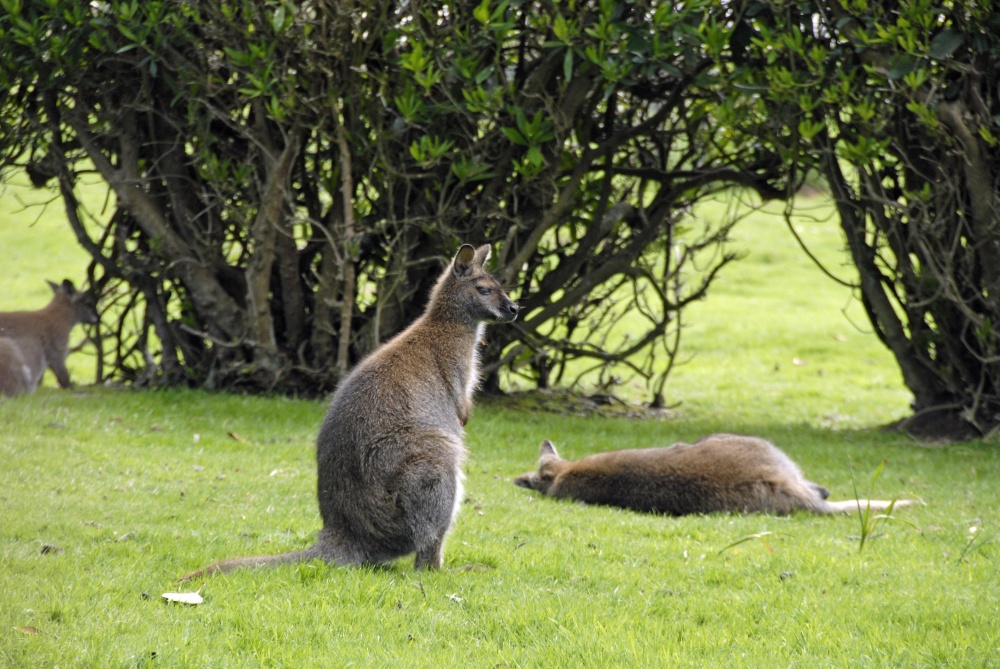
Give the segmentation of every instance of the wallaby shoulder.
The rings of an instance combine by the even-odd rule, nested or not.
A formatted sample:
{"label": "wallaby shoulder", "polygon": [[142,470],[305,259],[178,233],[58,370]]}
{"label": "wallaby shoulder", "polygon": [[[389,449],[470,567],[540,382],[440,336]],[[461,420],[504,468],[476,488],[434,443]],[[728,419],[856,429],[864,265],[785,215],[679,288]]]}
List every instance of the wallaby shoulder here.
{"label": "wallaby shoulder", "polygon": [[384,391],[420,397],[432,401],[443,402],[447,399],[457,403],[471,395],[476,381],[477,363],[476,351],[480,337],[481,327],[470,328],[453,323],[436,321],[425,314],[413,324],[368,357],[346,381],[346,385],[367,383],[371,387],[380,387]]}

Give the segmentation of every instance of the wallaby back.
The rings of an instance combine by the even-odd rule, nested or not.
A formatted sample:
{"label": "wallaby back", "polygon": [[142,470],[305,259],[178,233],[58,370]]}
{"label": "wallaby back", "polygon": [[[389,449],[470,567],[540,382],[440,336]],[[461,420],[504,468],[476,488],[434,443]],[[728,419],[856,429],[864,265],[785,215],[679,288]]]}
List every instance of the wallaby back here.
{"label": "wallaby back", "polygon": [[678,443],[669,447],[612,451],[593,455],[574,461],[561,459],[549,440],[542,442],[538,469],[514,478],[514,484],[558,498],[568,498],[591,504],[611,505],[641,511],[678,515],[718,512],[762,512],[783,515],[799,510],[822,514],[847,512],[858,507],[880,510],[912,504],[911,499],[894,502],[874,500],[853,500],[849,502],[829,502],[827,488],[806,479],[797,465],[772,443],[760,438],[716,433],[693,444]]}
{"label": "wallaby back", "polygon": [[52,369],[61,387],[70,387],[71,381],[65,363],[68,352],[68,342],[71,329],[78,323],[97,323],[98,317],[93,299],[86,293],[76,291],[71,281],[65,279],[61,285],[48,282],[54,293],[52,300],[44,308],[34,311],[20,311],[0,313],[0,393],[11,395],[33,392],[37,388],[46,368]]}
{"label": "wallaby back", "polygon": [[489,244],[476,249],[464,244],[435,285],[424,314],[402,332],[367,357],[340,383],[332,398],[317,439],[318,498],[323,524],[315,546],[303,551],[268,557],[227,560],[188,575],[185,579],[240,567],[319,558],[331,563],[350,565],[383,562],[416,552],[415,568],[437,569],[442,565],[444,541],[463,497],[462,465],[466,454],[463,427],[470,414],[474,390],[478,383],[478,350],[485,322],[513,321],[519,309],[483,266],[490,256]]}

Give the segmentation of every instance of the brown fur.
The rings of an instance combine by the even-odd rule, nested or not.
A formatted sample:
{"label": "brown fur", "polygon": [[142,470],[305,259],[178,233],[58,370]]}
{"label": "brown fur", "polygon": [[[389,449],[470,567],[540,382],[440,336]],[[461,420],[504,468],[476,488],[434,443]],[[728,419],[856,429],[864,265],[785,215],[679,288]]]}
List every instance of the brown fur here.
{"label": "brown fur", "polygon": [[464,244],[436,284],[423,316],[364,360],[341,382],[331,401],[317,440],[318,498],[323,524],[315,545],[305,550],[279,555],[225,560],[185,576],[182,580],[241,567],[294,562],[319,558],[331,564],[354,565],[380,563],[416,552],[416,569],[437,569],[442,565],[444,540],[462,502],[462,466],[466,453],[463,427],[469,416],[478,376],[477,352],[485,322],[513,321],[518,308],[483,267],[490,255],[489,244],[476,249]]}
{"label": "brown fur", "polygon": [[860,507],[881,510],[910,505],[913,500],[885,501],[874,500],[828,501],[828,489],[806,479],[796,464],[783,452],[768,441],[756,437],[716,434],[704,438],[693,444],[678,443],[669,447],[612,451],[593,455],[574,461],[561,459],[549,440],[542,442],[538,470],[515,477],[514,484],[558,498],[567,498],[591,504],[616,506],[639,511],[678,515],[718,512],[762,512],[782,515],[801,510],[822,514],[845,513]]}
{"label": "brown fur", "polygon": [[86,293],[77,292],[70,280],[66,280],[60,285],[48,282],[54,293],[52,300],[44,308],[34,311],[21,311],[0,313],[0,393],[11,396],[34,391],[40,382],[46,368],[52,369],[60,386],[64,388],[71,386],[71,381],[65,365],[70,331],[76,323],[97,323],[98,317],[92,298]]}

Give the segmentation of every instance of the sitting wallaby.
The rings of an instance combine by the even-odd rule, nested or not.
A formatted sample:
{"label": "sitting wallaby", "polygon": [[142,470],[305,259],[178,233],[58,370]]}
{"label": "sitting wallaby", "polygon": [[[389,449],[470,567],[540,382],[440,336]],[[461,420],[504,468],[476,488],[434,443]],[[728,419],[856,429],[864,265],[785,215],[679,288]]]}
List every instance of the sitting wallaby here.
{"label": "sitting wallaby", "polygon": [[60,386],[64,388],[72,386],[65,362],[68,352],[68,342],[71,329],[78,323],[94,324],[99,320],[92,297],[87,293],[77,291],[71,281],[65,279],[60,285],[48,282],[54,293],[53,299],[43,309],[32,311],[0,312],[0,393],[11,396],[35,391],[47,367],[53,371]]}
{"label": "sitting wallaby", "polygon": [[873,500],[827,501],[829,493],[825,487],[807,480],[794,462],[772,443],[760,438],[715,433],[692,444],[678,443],[669,447],[612,451],[591,455],[575,461],[561,459],[550,440],[542,441],[538,469],[514,478],[516,485],[559,498],[567,498],[590,504],[617,506],[638,511],[678,515],[718,512],[761,512],[785,515],[799,509],[821,514],[845,513],[858,509],[885,510],[912,504],[913,500],[885,501]]}
{"label": "sitting wallaby", "polygon": [[462,246],[433,289],[426,310],[413,324],[368,356],[340,383],[331,400],[317,439],[318,499],[323,525],[315,544],[305,550],[278,555],[225,560],[185,576],[182,580],[240,567],[287,563],[318,558],[332,564],[353,565],[381,563],[416,552],[415,569],[438,569],[442,566],[444,540],[463,500],[464,428],[478,381],[478,353],[485,322],[514,321],[519,309],[483,267],[491,252],[490,246]]}

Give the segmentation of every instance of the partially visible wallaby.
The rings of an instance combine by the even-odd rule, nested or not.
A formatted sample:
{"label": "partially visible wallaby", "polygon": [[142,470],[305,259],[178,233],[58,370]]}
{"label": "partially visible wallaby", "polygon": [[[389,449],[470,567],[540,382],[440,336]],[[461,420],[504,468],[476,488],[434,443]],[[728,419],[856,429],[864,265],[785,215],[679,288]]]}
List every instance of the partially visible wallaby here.
{"label": "partially visible wallaby", "polygon": [[859,508],[881,510],[913,504],[912,500],[885,501],[871,500],[827,501],[829,493],[825,487],[805,479],[799,467],[775,445],[760,438],[715,433],[693,444],[679,443],[669,447],[612,451],[591,455],[575,461],[561,459],[550,440],[542,441],[538,469],[514,478],[516,485],[559,498],[568,498],[590,504],[617,506],[639,511],[679,515],[718,512],[762,512],[784,515],[798,509],[823,514],[846,513]]}
{"label": "partially visible wallaby", "polygon": [[53,371],[60,386],[64,388],[72,386],[65,362],[68,352],[69,333],[76,323],[94,324],[99,320],[93,299],[88,293],[77,291],[71,281],[65,279],[61,285],[48,282],[54,293],[54,297],[46,307],[35,311],[0,312],[0,393],[13,396],[22,393],[30,393],[36,389],[47,367]]}
{"label": "partially visible wallaby", "polygon": [[434,287],[424,314],[406,329],[367,357],[342,381],[333,396],[317,439],[318,497],[323,526],[312,548],[280,555],[225,560],[185,576],[183,580],[243,566],[259,566],[320,558],[331,564],[352,565],[380,563],[416,552],[415,569],[439,569],[442,564],[444,539],[457,514],[463,495],[464,425],[468,419],[478,378],[478,353],[485,322],[513,321],[519,309],[483,267],[491,252],[490,246],[463,245]]}

